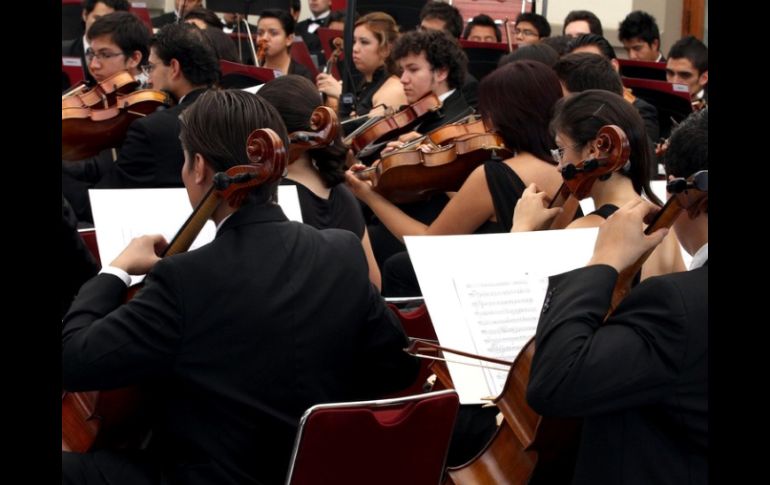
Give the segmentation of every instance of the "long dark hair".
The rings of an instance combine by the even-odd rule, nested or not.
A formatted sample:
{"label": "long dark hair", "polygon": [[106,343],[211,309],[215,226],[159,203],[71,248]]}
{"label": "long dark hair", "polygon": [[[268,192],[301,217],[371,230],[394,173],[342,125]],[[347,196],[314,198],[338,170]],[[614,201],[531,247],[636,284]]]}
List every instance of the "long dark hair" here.
{"label": "long dark hair", "polygon": [[[289,133],[296,131],[305,131],[310,130],[309,120],[314,109],[323,103],[315,85],[305,77],[297,75],[284,75],[268,82],[259,91],[259,95],[275,107],[282,118]],[[346,149],[339,134],[337,138],[330,146],[311,150],[308,153],[313,160],[325,185],[330,188],[344,181]]]}
{"label": "long dark hair", "polygon": [[620,95],[605,90],[592,89],[570,95],[557,103],[555,114],[550,126],[553,133],[560,132],[565,134],[581,147],[594,139],[602,126],[613,124],[619,126],[626,134],[631,148],[630,167],[619,172],[631,179],[635,191],[639,194],[643,194],[654,202],[660,205],[660,201],[651,190],[650,183],[651,150],[643,121],[636,109]]}
{"label": "long dark hair", "polygon": [[509,63],[497,69],[485,77],[479,85],[479,110],[482,117],[491,121],[496,131],[501,135],[509,149],[517,151],[527,151],[539,159],[554,163],[549,149],[556,147],[548,126],[555,104],[562,96],[562,90],[558,79],[552,69],[540,62],[527,60]]}

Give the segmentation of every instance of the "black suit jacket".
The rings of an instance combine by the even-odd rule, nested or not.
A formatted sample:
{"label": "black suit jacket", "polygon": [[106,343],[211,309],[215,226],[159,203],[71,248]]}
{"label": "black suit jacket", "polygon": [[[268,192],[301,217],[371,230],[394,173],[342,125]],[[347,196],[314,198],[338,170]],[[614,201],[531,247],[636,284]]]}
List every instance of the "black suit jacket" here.
{"label": "black suit jacket", "polygon": [[112,161],[110,150],[104,152],[93,158],[76,162],[62,162],[62,188],[80,220],[92,221],[90,205],[87,190],[91,188],[149,188],[182,187],[181,170],[184,160],[184,156],[179,139],[180,127],[178,117],[181,112],[193,103],[204,90],[195,90],[184,97],[182,103],[170,108],[158,111],[132,122],[115,161]]}
{"label": "black suit jacket", "polygon": [[[82,66],[86,81],[91,85],[95,84],[96,82],[88,69],[88,64],[85,58],[85,51],[83,37],[79,35],[76,39],[62,41],[62,56],[75,57],[79,57],[81,60],[81,66]],[[73,80],[69,80],[71,85],[74,85]]]}
{"label": "black suit jacket", "polygon": [[[326,62],[321,42],[316,30],[312,33],[308,32],[308,28],[312,24],[309,18],[295,24],[295,34],[301,36],[307,47],[311,55],[316,55],[317,57],[318,65],[322,67]],[[330,16],[328,16],[318,21],[319,27],[328,27],[330,19]]]}
{"label": "black suit jacket", "polygon": [[536,335],[536,350],[533,359],[527,398],[533,409],[542,415],[585,417],[574,484],[702,484],[708,482],[707,452],[708,446],[707,416],[708,290],[708,267],[647,279],[632,290],[605,325],[600,324],[609,305],[618,272],[609,266],[594,265],[551,277]]}
{"label": "black suit jacket", "polygon": [[116,276],[102,274],[85,283],[64,321],[62,340],[63,386],[69,390],[106,389],[155,380],[161,389],[160,423],[153,440],[169,483],[206,484],[283,483],[299,418],[308,407],[320,403],[374,398],[412,383],[419,363],[402,350],[408,342],[398,321],[368,280],[367,263],[359,240],[352,232],[335,229],[320,230],[287,220],[279,206],[246,206],[225,221],[213,242],[199,249],[160,260],[147,278],[143,289],[128,303],[121,306],[127,290]]}

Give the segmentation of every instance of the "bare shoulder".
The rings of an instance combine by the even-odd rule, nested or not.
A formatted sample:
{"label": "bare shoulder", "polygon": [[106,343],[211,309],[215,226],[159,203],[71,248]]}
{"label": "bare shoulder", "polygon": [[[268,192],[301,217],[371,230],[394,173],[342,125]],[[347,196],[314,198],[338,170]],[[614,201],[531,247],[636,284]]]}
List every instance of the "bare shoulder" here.
{"label": "bare shoulder", "polygon": [[374,106],[381,104],[385,104],[387,106],[397,108],[408,103],[403,88],[403,86],[398,78],[394,76],[390,76],[377,91],[373,96],[372,100]]}

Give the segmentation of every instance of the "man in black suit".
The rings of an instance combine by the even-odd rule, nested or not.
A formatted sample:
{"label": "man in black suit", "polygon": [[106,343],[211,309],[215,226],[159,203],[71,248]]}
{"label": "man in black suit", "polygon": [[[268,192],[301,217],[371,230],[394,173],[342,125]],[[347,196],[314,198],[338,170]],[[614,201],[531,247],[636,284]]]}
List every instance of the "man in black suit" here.
{"label": "man in black suit", "polygon": [[[255,168],[256,182],[240,208],[222,200],[211,216],[218,229],[214,241],[196,250],[159,260],[155,253],[166,243],[160,235],[135,238],[110,266],[84,285],[63,322],[62,345],[63,385],[66,390],[106,389],[151,382],[164,391],[158,397],[158,420],[147,453],[124,454],[105,452],[61,455],[64,483],[109,484],[175,483],[196,484],[253,483],[283,483],[300,415],[310,406],[321,403],[375,398],[410,385],[416,376],[419,362],[403,351],[408,342],[399,322],[369,281],[367,263],[358,238],[351,232],[334,229],[321,230],[288,220],[274,200],[277,185],[287,165],[285,155],[279,162],[267,157],[255,162],[247,156],[246,139],[255,128],[270,128],[287,144],[287,132],[276,109],[259,97],[239,90],[207,91],[183,115],[181,138],[186,158],[182,173],[191,204],[195,207],[228,167],[247,164]],[[133,300],[121,306],[126,295],[128,274],[149,273],[143,288]]]}
{"label": "man in black suit", "polygon": [[195,8],[202,7],[202,0],[175,0],[175,10],[172,12],[168,12],[151,19],[153,29],[158,29],[166,25],[174,23],[179,23],[184,17],[186,13]]}
{"label": "man in black suit", "polygon": [[179,114],[192,104],[200,93],[219,79],[219,66],[215,52],[201,30],[189,23],[166,25],[150,41],[150,56],[145,70],[150,77],[150,83],[154,89],[166,91],[178,101],[177,105],[169,109],[157,111],[131,123],[124,141],[115,160],[103,154],[88,160],[77,162],[63,162],[62,173],[64,195],[71,203],[80,221],[92,221],[87,188],[153,188],[182,186],[180,171],[184,158],[179,139]]}
{"label": "man in black suit", "polygon": [[323,52],[321,41],[317,33],[317,29],[321,27],[329,27],[329,21],[331,0],[309,0],[309,8],[311,15],[309,18],[297,23],[295,27],[295,34],[301,36],[307,47],[311,56],[315,56],[316,66],[323,67],[326,61]]}
{"label": "man in black suit", "polygon": [[99,18],[110,13],[117,11],[129,11],[131,6],[129,0],[83,0],[82,18],[85,26],[82,36],[69,40],[62,41],[62,56],[80,58],[86,81],[90,84],[94,84],[96,82],[93,76],[88,69],[88,63],[85,57],[85,52],[90,46],[87,33],[92,24]]}
{"label": "man in black suit", "polygon": [[[708,484],[708,370],[708,204],[707,197],[679,216],[673,228],[683,247],[694,257],[689,271],[649,278],[633,289],[604,324],[603,320],[609,306],[618,273],[661,242],[667,230],[660,230],[648,236],[643,234],[644,219],[658,208],[642,200],[627,204],[601,224],[593,255],[587,267],[551,277],[536,334],[536,346],[526,398],[534,410],[545,416],[583,417],[582,435],[573,484]],[[683,177],[693,177],[691,184],[707,193],[708,157],[708,111],[693,114],[671,135],[665,166],[674,192],[690,188]]]}

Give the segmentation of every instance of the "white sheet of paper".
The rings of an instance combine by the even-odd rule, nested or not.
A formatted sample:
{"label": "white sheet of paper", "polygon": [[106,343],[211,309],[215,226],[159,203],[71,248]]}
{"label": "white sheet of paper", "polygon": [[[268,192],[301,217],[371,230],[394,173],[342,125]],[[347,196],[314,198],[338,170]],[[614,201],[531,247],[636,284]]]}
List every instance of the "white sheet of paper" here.
{"label": "white sheet of paper", "polygon": [[[496,357],[512,361],[527,341],[534,335],[547,286],[546,277],[584,266],[591,257],[598,228],[478,235],[404,237],[432,321],[442,346]],[[449,361],[448,367],[462,404],[484,403],[483,397],[498,396],[507,373]],[[479,363],[475,360],[446,354],[453,361]],[[477,312],[479,308],[489,309],[489,313]],[[498,339],[490,338],[496,332]]]}
{"label": "white sheet of paper", "polygon": [[[96,237],[102,265],[108,265],[128,244],[132,238],[148,234],[162,233],[169,242],[192,212],[186,190],[182,188],[163,188],[161,189],[93,189],[89,190]],[[288,185],[278,187],[278,200],[286,216],[291,220],[302,222],[301,212],[296,187]],[[191,246],[192,250],[213,240],[215,233],[215,224],[209,220]],[[132,285],[140,282],[144,276],[132,276]]]}

